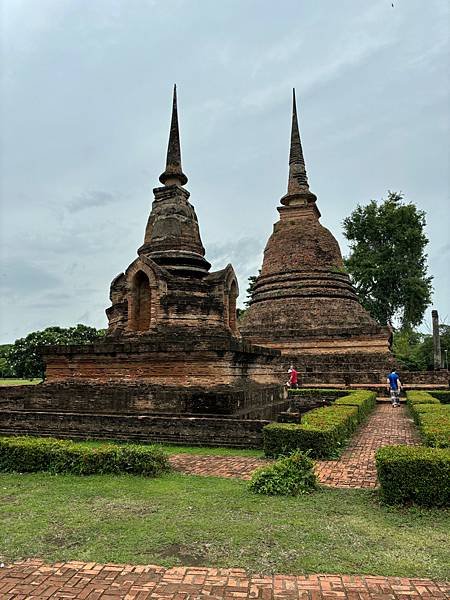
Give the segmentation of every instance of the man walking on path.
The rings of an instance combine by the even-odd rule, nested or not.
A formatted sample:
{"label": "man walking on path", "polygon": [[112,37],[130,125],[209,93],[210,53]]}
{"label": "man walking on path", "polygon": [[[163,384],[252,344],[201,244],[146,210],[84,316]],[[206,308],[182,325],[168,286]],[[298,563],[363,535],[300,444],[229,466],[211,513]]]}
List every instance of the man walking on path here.
{"label": "man walking on path", "polygon": [[400,406],[400,401],[399,396],[400,398],[401,383],[398,375],[395,369],[392,369],[390,373],[387,378],[387,382],[389,385],[389,391],[391,399],[392,405],[394,407]]}

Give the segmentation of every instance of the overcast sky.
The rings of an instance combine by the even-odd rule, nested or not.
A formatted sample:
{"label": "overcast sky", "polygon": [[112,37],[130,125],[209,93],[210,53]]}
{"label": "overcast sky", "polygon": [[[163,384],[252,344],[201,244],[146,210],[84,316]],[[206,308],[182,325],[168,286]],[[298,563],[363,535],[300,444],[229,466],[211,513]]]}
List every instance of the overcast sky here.
{"label": "overcast sky", "polygon": [[388,190],[400,191],[427,213],[429,267],[434,279],[434,306],[448,322],[450,314],[449,271],[449,4],[448,0],[393,0],[348,0],[1,0],[1,151],[2,317],[0,342],[11,342],[35,329],[84,323],[104,328],[110,281],[134,259],[141,243],[155,188],[164,165],[170,118],[172,84],[177,82],[183,163],[208,259],[217,270],[232,262],[240,281],[240,301],[244,302],[247,276],[256,273],[262,262],[262,251],[278,215],[275,208],[286,191],[290,129],[291,87],[296,86],[302,139],[311,189],[317,196],[323,224],[337,236],[344,254],[348,251],[342,233],[342,220],[359,204],[384,197]]}

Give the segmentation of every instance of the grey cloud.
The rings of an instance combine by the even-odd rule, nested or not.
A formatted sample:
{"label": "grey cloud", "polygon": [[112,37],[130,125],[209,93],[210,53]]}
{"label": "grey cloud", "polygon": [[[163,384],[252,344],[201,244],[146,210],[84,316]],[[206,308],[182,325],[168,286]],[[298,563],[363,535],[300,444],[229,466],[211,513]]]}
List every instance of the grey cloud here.
{"label": "grey cloud", "polygon": [[61,279],[54,273],[50,272],[36,262],[26,261],[28,260],[11,258],[3,261],[0,267],[0,275],[3,289],[6,293],[33,294],[57,287],[61,285]]}
{"label": "grey cloud", "polygon": [[70,212],[77,212],[86,209],[106,206],[117,201],[118,197],[109,192],[97,190],[98,191],[88,191],[73,198],[67,205],[67,207]]}

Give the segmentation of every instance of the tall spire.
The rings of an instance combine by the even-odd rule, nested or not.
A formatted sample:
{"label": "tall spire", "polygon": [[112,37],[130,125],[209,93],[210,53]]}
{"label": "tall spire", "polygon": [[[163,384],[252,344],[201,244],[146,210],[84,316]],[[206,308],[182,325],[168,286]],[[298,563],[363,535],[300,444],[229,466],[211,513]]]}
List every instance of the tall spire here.
{"label": "tall spire", "polygon": [[316,196],[310,192],[301,142],[298,123],[296,102],[295,89],[294,87],[293,93],[292,124],[289,163],[289,173],[287,194],[281,199],[281,203],[285,205],[290,205],[294,198],[302,197],[309,202],[315,202]]}
{"label": "tall spire", "polygon": [[173,184],[182,186],[186,184],[188,179],[182,171],[181,158],[181,151],[179,131],[177,109],[177,102],[176,85],[175,83],[173,93],[173,99],[172,114],[166,162],[166,168],[159,178],[160,182],[165,185],[173,185]]}

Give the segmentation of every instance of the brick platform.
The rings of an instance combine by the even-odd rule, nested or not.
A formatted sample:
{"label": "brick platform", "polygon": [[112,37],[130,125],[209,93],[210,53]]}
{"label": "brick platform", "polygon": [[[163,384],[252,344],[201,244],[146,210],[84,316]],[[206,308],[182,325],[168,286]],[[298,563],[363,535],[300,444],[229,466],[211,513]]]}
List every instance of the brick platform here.
{"label": "brick platform", "polygon": [[351,600],[375,599],[380,600],[394,600],[430,598],[450,599],[450,584],[427,579],[368,576],[325,575],[307,575],[303,576],[285,575],[265,576],[249,575],[242,569],[195,568],[177,567],[169,569],[158,566],[139,566],[72,562],[47,565],[37,560],[28,560],[0,569],[0,597],[5,600],[45,599],[104,600],[144,600],[148,599],[181,600],[199,600],[206,597],[212,600],[229,600],[236,598],[262,600],[322,600],[336,598]]}
{"label": "brick platform", "polygon": [[[375,488],[377,483],[375,461],[375,451],[382,446],[400,444],[411,445],[420,444],[419,435],[412,421],[408,416],[404,406],[394,409],[390,403],[381,403],[353,438],[349,446],[338,461],[316,461],[316,470],[320,483],[327,486],[349,488]],[[269,464],[266,460],[248,457],[210,456],[203,456],[183,454],[170,456],[170,461],[174,468],[185,473],[204,476],[234,477],[249,480],[254,469]]]}

